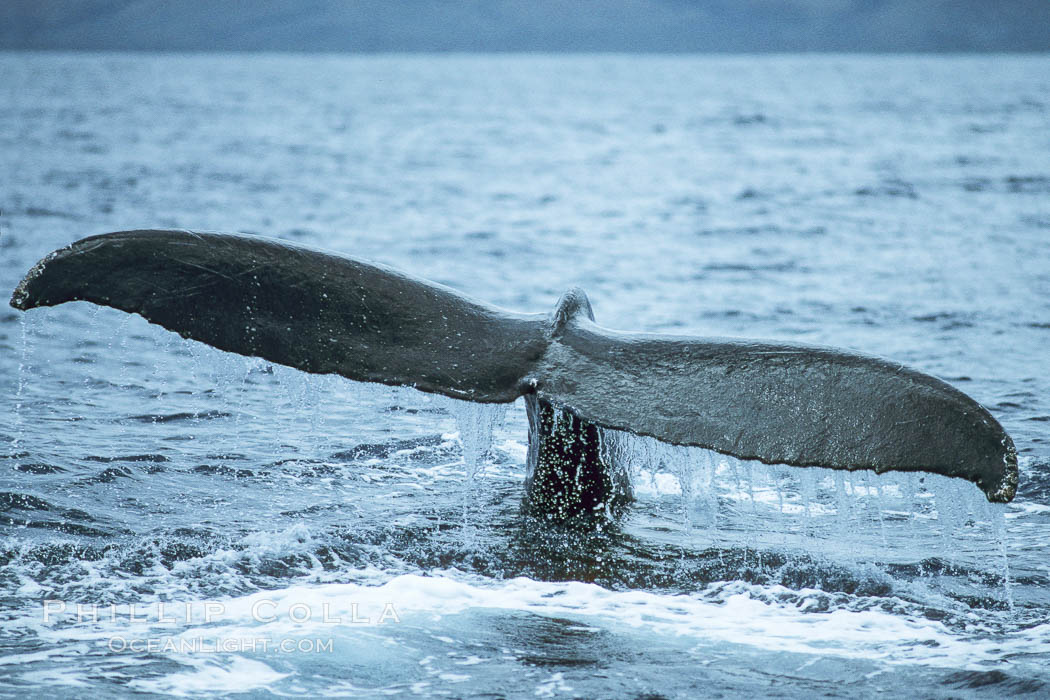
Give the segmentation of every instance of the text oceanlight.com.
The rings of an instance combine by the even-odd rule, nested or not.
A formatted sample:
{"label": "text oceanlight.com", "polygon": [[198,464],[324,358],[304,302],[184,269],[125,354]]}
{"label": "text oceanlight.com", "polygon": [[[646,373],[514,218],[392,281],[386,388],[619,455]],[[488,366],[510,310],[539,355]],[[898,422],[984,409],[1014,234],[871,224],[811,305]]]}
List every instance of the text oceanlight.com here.
{"label": "text oceanlight.com", "polygon": [[117,635],[108,640],[107,647],[111,652],[196,654],[203,653],[330,653],[334,650],[334,640],[330,638],[292,638],[274,639],[263,637],[246,638],[228,637],[205,638],[201,637],[180,638],[172,637],[128,638]]}

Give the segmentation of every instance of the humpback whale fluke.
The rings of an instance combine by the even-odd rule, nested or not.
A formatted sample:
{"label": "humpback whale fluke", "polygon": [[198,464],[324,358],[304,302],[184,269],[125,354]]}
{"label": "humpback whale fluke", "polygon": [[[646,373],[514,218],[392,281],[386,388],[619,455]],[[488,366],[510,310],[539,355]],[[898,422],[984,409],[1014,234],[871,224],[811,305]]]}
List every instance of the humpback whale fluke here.
{"label": "humpback whale fluke", "polygon": [[354,380],[406,386],[459,399],[503,404],[525,395],[531,424],[527,508],[559,520],[590,511],[614,511],[627,499],[622,486],[597,449],[601,429],[612,428],[767,463],[854,470],[929,472],[973,481],[993,503],[1011,501],[1017,486],[1017,457],[1012,441],[996,420],[973,399],[938,379],[883,359],[836,349],[796,344],[619,332],[597,326],[587,297],[579,288],[566,292],[551,315],[510,312],[382,265],[256,236],[169,230],[141,230],[91,236],[50,254],[34,267],[16,289],[10,304],[21,310],[83,300],[135,313],[172,331],[222,349],[317,373],[335,373]]}

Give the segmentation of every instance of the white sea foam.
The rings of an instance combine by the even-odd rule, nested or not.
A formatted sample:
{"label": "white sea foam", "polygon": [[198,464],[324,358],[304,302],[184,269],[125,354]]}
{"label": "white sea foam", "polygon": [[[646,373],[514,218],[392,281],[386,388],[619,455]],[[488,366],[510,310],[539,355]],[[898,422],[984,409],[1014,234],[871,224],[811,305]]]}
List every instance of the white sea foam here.
{"label": "white sea foam", "polygon": [[[64,656],[79,648],[109,645],[114,635],[126,639],[170,638],[184,649],[206,647],[210,640],[231,639],[305,640],[326,638],[335,640],[329,652],[338,656],[365,645],[381,646],[390,664],[410,653],[405,643],[421,633],[458,649],[463,615],[530,614],[629,639],[676,638],[701,653],[724,644],[765,653],[787,653],[863,660],[889,665],[912,665],[983,670],[1010,666],[1011,654],[1050,654],[1050,623],[1002,634],[976,621],[957,630],[923,616],[920,609],[898,600],[895,609],[854,599],[826,608],[823,592],[735,582],[712,584],[697,593],[673,595],[639,591],[613,591],[594,584],[576,582],[548,583],[522,578],[496,582],[450,573],[436,576],[400,575],[378,585],[356,584],[301,585],[212,602],[221,606],[210,621],[160,623],[148,605],[139,611],[139,621],[62,624],[61,620],[36,626],[42,640],[62,645]],[[146,691],[187,694],[268,688],[289,675],[272,665],[282,657],[239,649],[228,653],[198,654],[159,651],[179,664],[178,672],[134,681],[134,688]],[[434,670],[442,681],[466,680],[470,669],[488,662],[488,657],[465,651],[446,663],[424,658],[414,661]],[[445,678],[450,674],[462,675],[462,679]]]}
{"label": "white sea foam", "polygon": [[185,659],[182,661],[194,669],[171,674],[155,679],[134,679],[127,685],[134,690],[183,697],[194,697],[204,693],[240,693],[266,689],[291,674],[277,672],[265,663],[256,660],[233,656],[227,663],[209,659]]}

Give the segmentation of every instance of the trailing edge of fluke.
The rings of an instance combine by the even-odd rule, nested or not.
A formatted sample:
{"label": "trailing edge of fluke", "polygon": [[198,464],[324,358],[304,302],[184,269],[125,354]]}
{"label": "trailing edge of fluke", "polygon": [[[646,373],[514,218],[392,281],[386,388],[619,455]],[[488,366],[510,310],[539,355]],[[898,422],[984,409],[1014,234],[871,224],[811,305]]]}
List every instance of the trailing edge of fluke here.
{"label": "trailing edge of fluke", "polygon": [[[1017,456],[1011,439],[983,406],[943,381],[884,359],[831,348],[782,343],[621,332],[597,326],[582,290],[568,291],[553,314],[510,312],[382,265],[256,236],[173,230],[139,230],[93,236],[51,253],[33,268],[15,290],[10,304],[21,310],[83,300],[137,314],[172,331],[223,350],[264,359],[312,373],[335,373],[353,380],[408,386],[454,398],[482,402],[510,402],[523,395],[540,405],[564,408],[586,426],[617,429],[765,463],[853,470],[929,472],[973,481],[992,502],[1010,502],[1018,485]],[[530,453],[540,437],[530,433]]]}

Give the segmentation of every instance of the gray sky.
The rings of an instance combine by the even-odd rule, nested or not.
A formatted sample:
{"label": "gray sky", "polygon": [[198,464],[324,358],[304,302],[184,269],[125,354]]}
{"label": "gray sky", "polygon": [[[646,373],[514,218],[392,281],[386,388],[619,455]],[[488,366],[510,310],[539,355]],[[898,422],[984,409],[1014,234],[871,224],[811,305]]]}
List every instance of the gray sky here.
{"label": "gray sky", "polygon": [[649,52],[880,51],[1050,51],[1050,0],[0,0],[0,49],[265,50],[320,51],[640,51]]}

